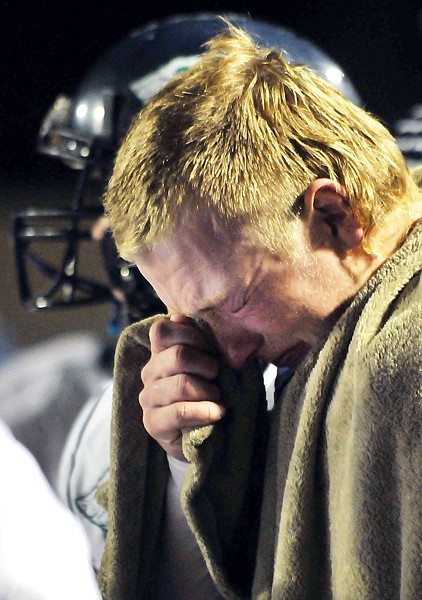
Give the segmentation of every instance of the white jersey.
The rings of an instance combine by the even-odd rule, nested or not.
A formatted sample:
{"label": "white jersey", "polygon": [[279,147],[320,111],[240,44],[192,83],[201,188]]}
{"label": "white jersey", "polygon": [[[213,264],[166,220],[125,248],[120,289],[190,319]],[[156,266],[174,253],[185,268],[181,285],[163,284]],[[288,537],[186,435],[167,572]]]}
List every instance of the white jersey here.
{"label": "white jersey", "polygon": [[101,356],[104,348],[99,339],[91,333],[71,333],[52,338],[24,349],[13,352],[0,366],[0,417],[8,426],[18,440],[28,448],[37,461],[51,485],[55,484],[59,460],[71,427],[81,408],[87,401],[111,376],[101,367]]}
{"label": "white jersey", "polygon": [[95,498],[96,488],[108,479],[110,466],[110,429],[112,405],[112,381],[109,381],[98,396],[90,399],[83,408],[75,421],[67,441],[60,463],[56,487],[59,495],[81,523],[89,539],[91,547],[91,558],[94,569],[98,571],[103,551],[107,529],[107,513],[98,503]]}
{"label": "white jersey", "polygon": [[100,600],[100,595],[89,559],[89,546],[84,532],[73,516],[56,497],[35,460],[26,448],[15,439],[5,424],[0,421],[0,479],[2,483],[2,490],[0,496],[0,598],[6,600]]}

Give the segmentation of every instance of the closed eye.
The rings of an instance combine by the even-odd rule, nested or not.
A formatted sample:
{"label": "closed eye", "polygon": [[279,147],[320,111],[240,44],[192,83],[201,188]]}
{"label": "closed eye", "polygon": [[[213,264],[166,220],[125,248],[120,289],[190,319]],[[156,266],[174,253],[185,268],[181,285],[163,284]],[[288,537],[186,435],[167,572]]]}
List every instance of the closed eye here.
{"label": "closed eye", "polygon": [[251,294],[248,290],[248,294],[244,296],[239,305],[233,309],[230,310],[230,313],[233,315],[239,314],[243,309],[248,308],[249,308],[253,294],[253,291]]}
{"label": "closed eye", "polygon": [[233,314],[237,314],[246,306],[247,302],[246,299],[239,307],[234,309],[235,310],[230,310],[230,313]]}

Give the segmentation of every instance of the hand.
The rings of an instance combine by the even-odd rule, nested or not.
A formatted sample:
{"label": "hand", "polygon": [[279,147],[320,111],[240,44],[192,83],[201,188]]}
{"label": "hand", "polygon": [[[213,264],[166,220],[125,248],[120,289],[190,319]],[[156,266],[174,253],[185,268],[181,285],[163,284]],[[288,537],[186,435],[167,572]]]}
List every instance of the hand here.
{"label": "hand", "polygon": [[210,348],[203,334],[188,316],[181,315],[172,315],[170,319],[159,319],[150,328],[151,358],[142,371],[141,375],[144,387],[139,396],[139,401],[143,411],[143,420],[146,430],[162,447],[170,455],[184,461],[182,450],[182,428],[211,424],[221,419],[224,414],[224,408],[218,404],[220,397],[220,390],[214,382],[218,372],[218,363],[210,353]]}

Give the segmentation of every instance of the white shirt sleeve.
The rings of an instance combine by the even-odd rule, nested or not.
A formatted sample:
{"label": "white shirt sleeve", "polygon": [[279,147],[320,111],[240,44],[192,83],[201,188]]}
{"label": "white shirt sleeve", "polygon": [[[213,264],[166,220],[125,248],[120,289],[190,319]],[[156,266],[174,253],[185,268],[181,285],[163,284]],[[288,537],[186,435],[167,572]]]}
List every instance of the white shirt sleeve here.
{"label": "white shirt sleeve", "polygon": [[159,569],[159,585],[158,600],[204,600],[219,600],[223,598],[217,590],[210,576],[196,540],[189,527],[181,506],[180,495],[185,473],[190,464],[168,456],[170,472],[167,488],[164,525],[162,540],[162,552]]}

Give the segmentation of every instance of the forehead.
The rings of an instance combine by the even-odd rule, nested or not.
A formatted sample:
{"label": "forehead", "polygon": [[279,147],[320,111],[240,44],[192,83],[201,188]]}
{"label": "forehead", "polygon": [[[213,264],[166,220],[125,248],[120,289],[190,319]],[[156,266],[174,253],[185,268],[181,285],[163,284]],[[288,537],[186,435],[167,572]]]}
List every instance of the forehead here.
{"label": "forehead", "polygon": [[266,251],[246,233],[238,229],[231,232],[220,229],[212,224],[211,220],[199,215],[191,218],[182,225],[176,227],[174,231],[147,253],[135,257],[135,262],[140,270],[153,286],[160,297],[171,310],[191,314],[220,302],[237,293],[247,285]]}

